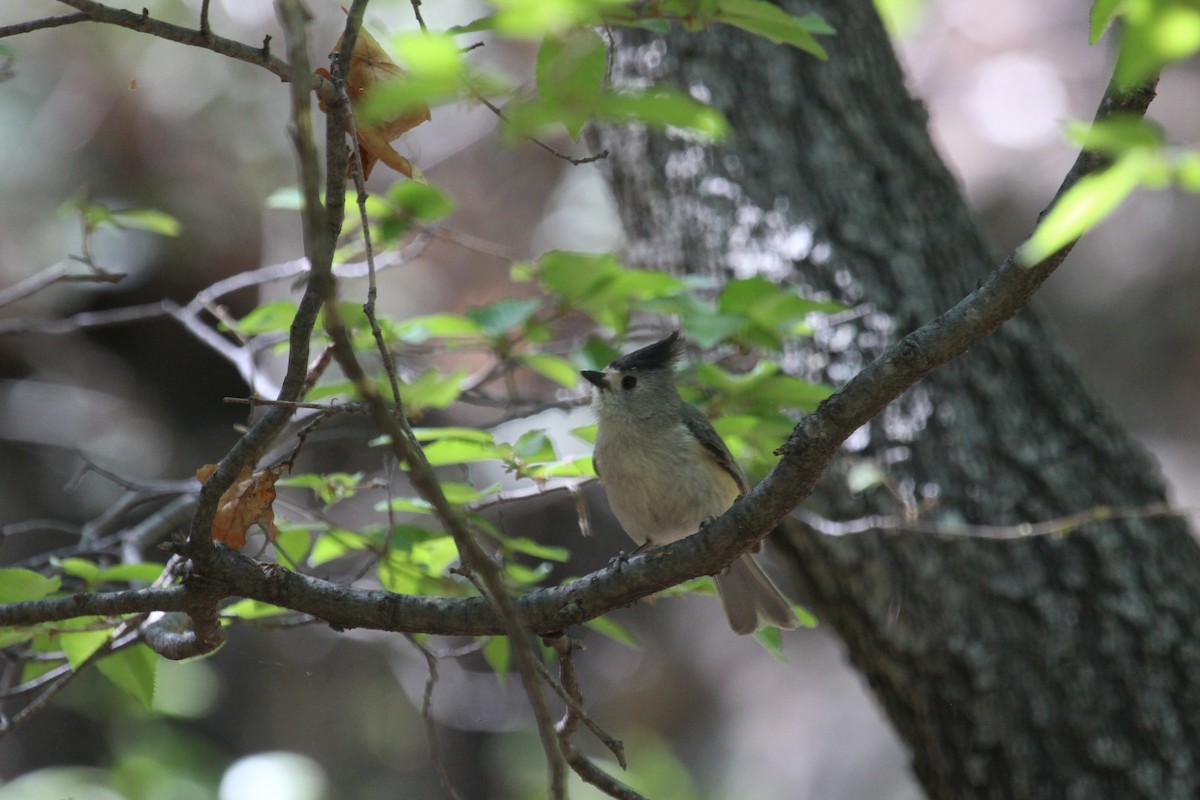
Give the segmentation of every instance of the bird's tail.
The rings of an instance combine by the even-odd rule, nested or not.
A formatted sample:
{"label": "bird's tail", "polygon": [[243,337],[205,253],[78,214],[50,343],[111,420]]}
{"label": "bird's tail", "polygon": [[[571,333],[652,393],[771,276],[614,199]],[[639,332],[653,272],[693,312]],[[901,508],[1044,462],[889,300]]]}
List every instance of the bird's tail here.
{"label": "bird's tail", "polygon": [[798,620],[786,599],[749,553],[744,553],[732,562],[728,569],[714,577],[717,590],[731,628],[738,634],[750,634],[763,624],[769,624],[784,629],[792,629],[798,626]]}

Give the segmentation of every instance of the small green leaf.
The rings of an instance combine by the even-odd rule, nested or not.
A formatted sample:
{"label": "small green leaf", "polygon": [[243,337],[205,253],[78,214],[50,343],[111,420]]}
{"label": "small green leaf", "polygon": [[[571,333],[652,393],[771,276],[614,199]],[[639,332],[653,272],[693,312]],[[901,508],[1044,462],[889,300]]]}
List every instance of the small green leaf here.
{"label": "small green leaf", "polygon": [[430,575],[434,577],[443,577],[450,566],[457,562],[459,558],[458,550],[451,536],[441,536],[430,540],[413,544],[410,556],[412,563],[421,567]]}
{"label": "small green leaf", "polygon": [[598,94],[594,106],[596,116],[615,121],[640,123],[655,129],[670,127],[682,128],[713,142],[724,140],[729,131],[729,125],[723,114],[718,110],[674,89],[658,86],[643,91],[603,92]]}
{"label": "small green leaf", "polygon": [[255,620],[290,613],[289,609],[253,599],[246,598],[238,601],[222,609],[220,614],[224,617],[236,618],[246,620]]}
{"label": "small green leaf", "polygon": [[524,554],[536,558],[563,563],[569,560],[570,552],[567,548],[547,545],[535,541],[526,537],[504,537],[499,537],[502,544],[507,550]]}
{"label": "small green leaf", "polygon": [[538,52],[535,73],[538,90],[544,99],[553,103],[559,111],[558,115],[572,139],[577,141],[582,127],[589,119],[592,101],[601,91],[607,62],[607,47],[599,34],[589,28],[576,28],[561,36],[546,36]]}
{"label": "small green leaf", "polygon": [[322,474],[304,473],[289,476],[276,481],[276,486],[307,488],[327,506],[353,496],[364,475],[363,473],[353,473],[335,472]]}
{"label": "small green leaf", "polygon": [[1162,165],[1157,155],[1135,150],[1118,159],[1107,169],[1084,177],[1062,195],[1042,220],[1030,238],[1019,248],[1018,257],[1024,266],[1034,266],[1077,239],[1113,212],[1135,188],[1150,176],[1155,159]]}
{"label": "small green leaf", "polygon": [[410,76],[417,79],[455,80],[459,74],[462,66],[462,52],[452,36],[444,34],[418,32],[401,34],[393,37],[392,43],[399,57],[405,62]]}
{"label": "small green leaf", "polygon": [[781,662],[786,663],[786,658],[782,649],[781,631],[776,627],[770,626],[758,629],[754,634],[754,637],[763,648]]}
{"label": "small green leaf", "polygon": [[574,436],[590,444],[595,445],[598,426],[595,424],[572,428],[569,432]]}
{"label": "small green leaf", "polygon": [[1119,114],[1091,124],[1083,122],[1073,122],[1068,124],[1067,133],[1070,140],[1082,148],[1117,156],[1133,148],[1160,148],[1164,141],[1162,130],[1158,125],[1142,117],[1130,114]]}
{"label": "small green leaf", "polygon": [[460,369],[448,374],[443,374],[431,367],[414,380],[401,385],[401,395],[407,411],[411,414],[417,414],[424,410],[446,408],[457,400],[462,391],[462,384],[468,375],[466,369]]}
{"label": "small green leaf", "polygon": [[110,212],[112,218],[119,227],[142,230],[165,236],[176,237],[180,234],[182,226],[177,219],[161,211],[153,209],[124,209]]}
{"label": "small green leaf", "polygon": [[1092,6],[1089,17],[1089,44],[1095,45],[1103,35],[1115,17],[1123,0],[1095,0]]}
{"label": "small green leaf", "polygon": [[60,558],[51,556],[51,564],[62,570],[65,575],[80,578],[90,587],[94,586],[97,582],[101,569],[99,565],[86,559],[76,557]]}
{"label": "small green leaf", "polygon": [[[74,632],[63,632],[59,634],[58,638],[72,668],[77,669],[84,663],[97,651],[109,641],[112,633],[112,628],[104,628],[99,630],[86,630]],[[87,624],[97,624],[98,620],[88,619]]]}
{"label": "small green leaf", "polygon": [[1186,191],[1194,193],[1200,193],[1200,152],[1194,151],[1187,151],[1180,154],[1177,158],[1175,164],[1176,177],[1181,187]]}
{"label": "small green leaf", "polygon": [[531,567],[513,562],[507,562],[504,567],[504,572],[512,581],[520,586],[528,587],[538,584],[548,576],[552,569],[548,563],[542,562],[535,566]]}
{"label": "small green leaf", "polygon": [[560,357],[543,354],[526,354],[518,356],[519,361],[545,377],[569,389],[574,389],[578,385],[579,373],[570,362]]}
{"label": "small green leaf", "polygon": [[57,576],[45,577],[34,571],[20,568],[6,568],[0,570],[0,603],[10,603],[29,600],[40,600],[57,591],[61,585],[61,578]]}
{"label": "small green leaf", "polygon": [[814,37],[813,33],[830,34],[834,30],[822,19],[813,13],[804,17],[794,17],[778,6],[763,0],[718,0],[714,19],[759,35],[776,44],[787,44],[809,53],[823,60],[827,60],[827,53]]}
{"label": "small green leaf", "polygon": [[446,217],[456,209],[456,202],[439,189],[433,186],[412,181],[399,181],[390,188],[387,195],[389,205],[392,210],[424,222],[431,222]]}
{"label": "small green leaf", "polygon": [[236,323],[236,327],[239,332],[247,336],[252,336],[270,333],[282,333],[288,331],[294,319],[297,309],[296,304],[289,300],[279,300],[261,304]]}
{"label": "small green leaf", "polygon": [[592,456],[575,456],[564,460],[528,465],[523,468],[523,474],[536,480],[542,480],[559,477],[596,477]]}
{"label": "small green leaf", "polygon": [[546,462],[555,460],[557,456],[553,443],[544,430],[540,429],[534,429],[524,433],[513,446],[514,454],[524,462]]}
{"label": "small green leaf", "polygon": [[155,682],[159,656],[143,643],[138,643],[100,660],[98,664],[99,671],[115,684],[139,700],[147,710],[151,708],[154,694]]}
{"label": "small green leaf", "polygon": [[494,338],[507,335],[515,328],[524,324],[540,309],[542,302],[541,298],[518,298],[508,297],[484,306],[467,308],[466,316],[474,322],[485,336]]}
{"label": "small green leaf", "polygon": [[[465,316],[444,313],[414,317],[395,324],[394,329],[396,337],[406,342],[419,343],[433,337],[448,338],[467,338],[482,335],[479,325]],[[404,185],[420,185],[413,182],[404,182]]]}
{"label": "small green leaf", "polygon": [[450,438],[437,440],[423,447],[426,459],[431,466],[443,466],[453,464],[462,464],[493,460],[502,460],[511,452],[508,447],[491,443],[477,442]]}
{"label": "small green leaf", "polygon": [[99,583],[127,582],[134,583],[151,583],[160,577],[164,568],[163,564],[149,562],[145,563],[138,563],[120,564],[102,569],[97,577]]}
{"label": "small green leaf", "polygon": [[585,625],[598,633],[626,646],[634,650],[641,650],[641,645],[633,634],[607,616],[603,616],[587,621]]}
{"label": "small green leaf", "polygon": [[502,684],[506,682],[510,668],[511,654],[510,642],[507,636],[491,636],[482,649],[482,653],[486,662],[493,670]]}
{"label": "small green leaf", "polygon": [[412,431],[416,439],[420,442],[428,442],[443,439],[454,439],[471,442],[490,444],[494,442],[494,438],[491,432],[476,428],[448,426],[449,427],[414,427]]}
{"label": "small green leaf", "polygon": [[314,568],[352,553],[357,553],[370,547],[372,543],[370,539],[362,534],[338,528],[332,528],[317,539],[313,546],[308,558],[308,563]]}

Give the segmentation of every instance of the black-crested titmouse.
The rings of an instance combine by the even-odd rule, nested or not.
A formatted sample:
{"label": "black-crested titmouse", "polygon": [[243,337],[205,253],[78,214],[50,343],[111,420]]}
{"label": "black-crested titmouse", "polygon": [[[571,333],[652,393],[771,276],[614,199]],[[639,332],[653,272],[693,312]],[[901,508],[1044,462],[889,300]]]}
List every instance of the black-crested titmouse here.
{"label": "black-crested titmouse", "polygon": [[[637,544],[663,545],[696,533],[705,522],[723,514],[748,488],[746,479],[721,438],[701,412],[682,399],[676,389],[673,368],[679,353],[677,330],[668,337],[613,361],[603,372],[585,370],[581,373],[593,386],[593,406],[598,423],[594,462],[616,518]],[[764,623],[790,629],[799,624],[789,604],[748,552],[743,554],[714,579],[731,628],[739,634],[751,633]]]}

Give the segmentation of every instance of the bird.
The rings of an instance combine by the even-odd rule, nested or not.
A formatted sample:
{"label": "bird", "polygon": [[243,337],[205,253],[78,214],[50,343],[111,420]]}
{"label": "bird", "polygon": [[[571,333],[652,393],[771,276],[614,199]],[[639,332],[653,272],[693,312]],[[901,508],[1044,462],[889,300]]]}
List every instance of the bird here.
{"label": "bird", "polygon": [[[681,353],[678,329],[662,339],[612,361],[604,371],[585,370],[580,373],[592,386],[592,407],[598,423],[593,462],[617,521],[639,546],[659,546],[685,538],[725,512],[748,488],[747,480],[724,442],[703,414],[679,395],[673,369]],[[792,607],[750,553],[743,553],[713,579],[730,626],[738,634],[750,634],[766,623],[784,629],[796,628],[798,621]]]}

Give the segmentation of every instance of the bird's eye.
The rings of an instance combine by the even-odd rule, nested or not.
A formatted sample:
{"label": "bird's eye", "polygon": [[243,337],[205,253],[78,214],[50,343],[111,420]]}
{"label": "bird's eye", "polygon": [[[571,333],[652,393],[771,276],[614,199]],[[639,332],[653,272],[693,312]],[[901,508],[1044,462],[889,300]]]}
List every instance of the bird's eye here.
{"label": "bird's eye", "polygon": [[637,377],[630,375],[622,377],[621,383],[622,389],[629,390],[635,387],[637,383]]}

